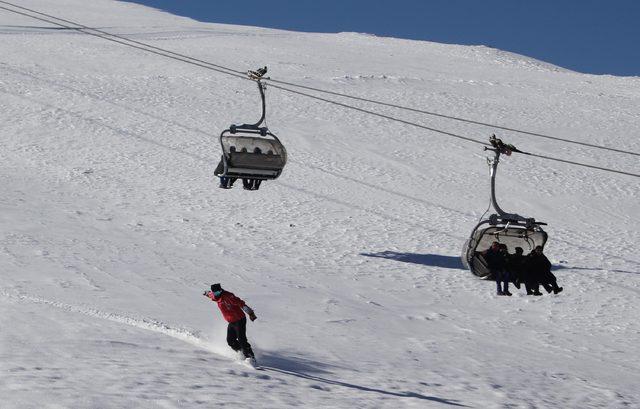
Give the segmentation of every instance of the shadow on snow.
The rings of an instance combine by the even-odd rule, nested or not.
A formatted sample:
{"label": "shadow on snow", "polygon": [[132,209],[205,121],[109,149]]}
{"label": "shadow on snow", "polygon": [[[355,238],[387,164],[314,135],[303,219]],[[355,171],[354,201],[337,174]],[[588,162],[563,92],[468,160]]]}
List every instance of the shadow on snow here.
{"label": "shadow on snow", "polygon": [[384,252],[372,253],[361,253],[359,254],[368,257],[383,258],[403,262],[429,266],[463,270],[465,269],[459,256],[449,256],[434,254],[427,254],[405,253],[390,251],[382,251]]}
{"label": "shadow on snow", "polygon": [[564,265],[553,265],[551,269],[552,271],[563,270],[571,270],[592,271],[611,272],[615,273],[634,274],[640,274],[640,271],[631,271],[616,269],[609,269],[594,267],[593,268],[587,267],[568,266]]}
{"label": "shadow on snow", "polygon": [[[393,251],[383,251],[376,253],[360,253],[362,256],[388,259],[403,262],[443,268],[466,270],[459,256],[449,256],[434,254],[405,253]],[[608,272],[630,274],[640,274],[640,271],[631,271],[616,269],[607,269],[595,267],[592,268],[588,267],[568,266],[560,264],[554,264],[551,269],[552,271],[563,270],[598,271]]]}
{"label": "shadow on snow", "polygon": [[[300,378],[324,384],[349,388],[365,392],[370,392],[405,398],[413,398],[431,401],[454,406],[463,407],[469,407],[453,400],[424,395],[416,392],[406,391],[392,391],[350,383],[330,378],[331,373],[328,369],[338,367],[300,358],[287,357],[271,353],[260,353],[260,365],[264,370]],[[316,389],[323,389],[317,386]]]}

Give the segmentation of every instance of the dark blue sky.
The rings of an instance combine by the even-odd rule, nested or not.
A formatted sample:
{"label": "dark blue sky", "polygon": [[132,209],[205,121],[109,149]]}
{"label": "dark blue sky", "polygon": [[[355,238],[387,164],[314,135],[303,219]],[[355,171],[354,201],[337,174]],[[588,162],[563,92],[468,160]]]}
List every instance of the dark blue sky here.
{"label": "dark blue sky", "polygon": [[269,27],[308,32],[330,32],[353,31],[385,36],[460,44],[481,44],[529,56],[580,72],[603,74],[640,76],[640,0],[367,0],[273,0],[267,1],[243,0],[129,0],[202,21]]}

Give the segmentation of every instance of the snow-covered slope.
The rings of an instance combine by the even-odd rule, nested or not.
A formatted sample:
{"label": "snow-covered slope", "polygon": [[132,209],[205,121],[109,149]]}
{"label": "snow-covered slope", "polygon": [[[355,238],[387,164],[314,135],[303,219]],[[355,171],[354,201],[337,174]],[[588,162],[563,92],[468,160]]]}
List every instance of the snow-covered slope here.
{"label": "snow-covered slope", "polygon": [[[488,203],[488,168],[479,146],[269,88],[268,126],[285,141],[291,159],[281,178],[254,192],[218,189],[212,173],[220,155],[216,135],[230,124],[256,120],[260,103],[254,84],[75,32],[50,29],[46,24],[0,10],[0,406],[12,408],[105,407],[379,408],[470,407],[640,407],[639,287],[640,281],[638,180],[517,155],[501,162],[498,193],[503,207],[549,223],[547,253],[565,290],[561,295],[496,297],[493,285],[464,272],[458,257],[463,242]],[[168,49],[241,70],[267,65],[275,78],[572,139],[640,151],[640,79],[582,75],[489,48],[455,46],[352,34],[308,34],[197,22],[128,3],[103,0],[23,0],[20,4]],[[224,341],[225,327],[217,308],[200,294],[216,281],[245,299],[260,317],[249,326],[249,337],[265,370],[253,372],[235,363]],[[495,133],[522,149],[638,173],[637,157],[604,152],[506,132]],[[496,130],[362,104],[358,106],[482,140]]]}

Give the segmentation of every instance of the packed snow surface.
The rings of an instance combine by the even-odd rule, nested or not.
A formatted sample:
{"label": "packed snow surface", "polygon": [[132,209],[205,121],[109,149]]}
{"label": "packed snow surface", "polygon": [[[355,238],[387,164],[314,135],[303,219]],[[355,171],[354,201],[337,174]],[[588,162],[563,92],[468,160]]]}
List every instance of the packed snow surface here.
{"label": "packed snow surface", "polygon": [[[559,295],[496,297],[494,283],[479,280],[463,269],[458,255],[465,240],[488,205],[488,170],[482,146],[269,88],[267,126],[286,143],[290,160],[281,177],[255,192],[218,189],[213,173],[220,154],[217,136],[228,124],[250,122],[259,118],[259,93],[252,83],[0,10],[0,406],[4,408],[145,408],[150,407],[333,408],[521,407],[526,408],[640,407],[640,212],[638,179],[517,155],[503,158],[498,174],[498,195],[502,208],[549,223],[547,252],[564,292]],[[640,152],[640,78],[583,75],[495,49],[383,38],[353,33],[313,34],[197,22],[133,4],[104,0],[22,0],[21,5],[242,71],[267,65],[273,78],[590,143]],[[492,132],[523,150],[639,173],[638,158],[359,102],[342,101],[391,116],[486,141]],[[247,329],[263,371],[254,371],[236,363],[225,342],[226,325],[215,305],[201,294],[215,281],[244,299],[259,316]]]}

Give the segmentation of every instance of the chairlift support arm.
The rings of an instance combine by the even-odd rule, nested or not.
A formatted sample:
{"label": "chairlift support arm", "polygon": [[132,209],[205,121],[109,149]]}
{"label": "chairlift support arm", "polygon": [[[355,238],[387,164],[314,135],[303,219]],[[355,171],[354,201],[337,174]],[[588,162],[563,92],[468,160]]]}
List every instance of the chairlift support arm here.
{"label": "chairlift support arm", "polygon": [[262,110],[260,119],[254,124],[231,125],[230,128],[231,134],[236,133],[237,130],[249,130],[258,131],[263,136],[267,135],[268,130],[266,126],[262,127],[260,125],[265,121],[266,115],[266,96],[265,94],[266,84],[262,83],[263,76],[267,70],[265,66],[265,68],[254,71],[249,71],[248,74],[249,78],[255,81],[258,87],[261,99],[261,106]]}
{"label": "chairlift support arm", "polygon": [[502,219],[502,221],[510,222],[514,222],[518,224],[523,224],[527,226],[531,226],[545,223],[536,222],[534,218],[527,218],[515,213],[506,213],[498,204],[496,196],[496,177],[498,165],[500,161],[500,156],[502,153],[509,155],[513,152],[521,152],[513,146],[504,144],[500,139],[496,139],[495,135],[491,135],[490,142],[492,146],[491,148],[485,146],[484,150],[488,150],[494,152],[494,159],[487,159],[490,166],[491,192],[491,203],[496,212],[497,212],[496,219]]}

